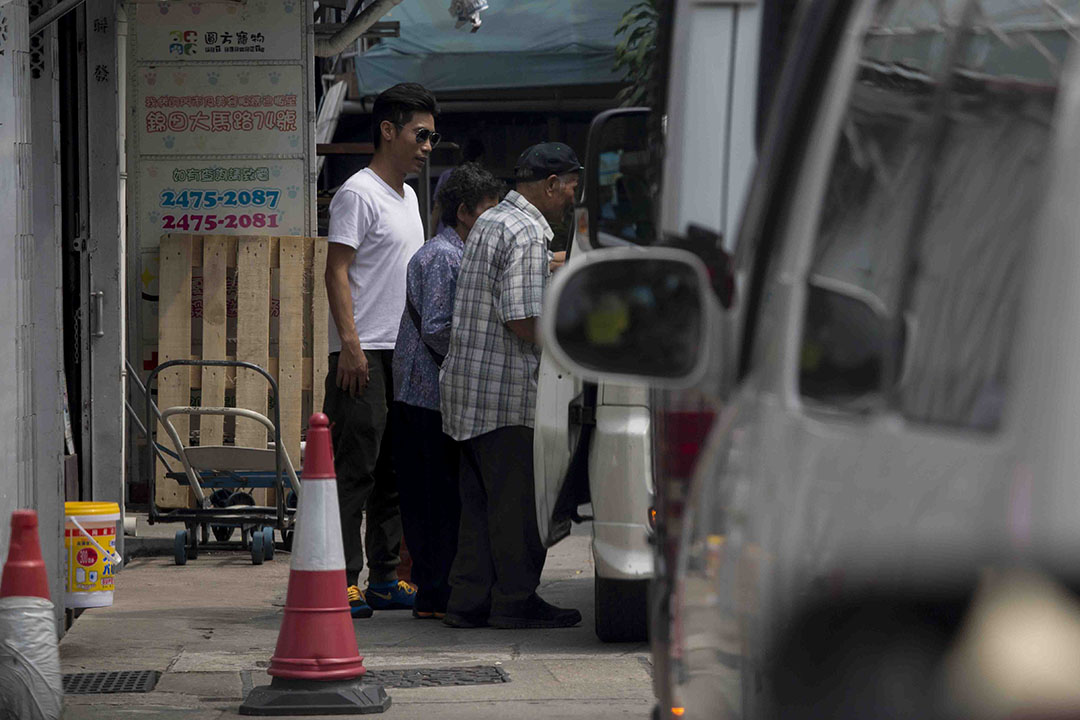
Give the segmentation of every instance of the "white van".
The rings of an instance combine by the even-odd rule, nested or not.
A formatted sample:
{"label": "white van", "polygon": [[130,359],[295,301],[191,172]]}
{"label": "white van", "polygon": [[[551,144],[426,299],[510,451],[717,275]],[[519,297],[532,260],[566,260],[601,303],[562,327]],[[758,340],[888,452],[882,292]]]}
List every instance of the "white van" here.
{"label": "white van", "polygon": [[[729,270],[679,250],[610,248],[593,254],[554,277],[541,322],[547,352],[577,375],[597,381],[711,388],[719,412],[694,478],[682,535],[662,717],[905,718],[1080,717],[1080,606],[1075,559],[1080,552],[1080,285],[1075,279],[1080,263],[1080,2],[1024,0],[819,0],[805,3],[776,97]],[[736,292],[726,308],[713,290],[730,280]],[[668,176],[663,197],[685,190]]]}

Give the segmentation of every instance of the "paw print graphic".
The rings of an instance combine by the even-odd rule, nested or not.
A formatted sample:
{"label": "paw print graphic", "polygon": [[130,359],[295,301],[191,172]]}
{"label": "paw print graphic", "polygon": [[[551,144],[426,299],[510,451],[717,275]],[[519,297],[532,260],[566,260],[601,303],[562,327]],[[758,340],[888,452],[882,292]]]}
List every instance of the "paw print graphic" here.
{"label": "paw print graphic", "polygon": [[294,11],[296,3],[295,0],[283,0],[283,7],[286,13],[291,13]]}
{"label": "paw print graphic", "polygon": [[150,223],[155,226],[160,225],[161,219],[161,214],[157,211],[148,213],[147,218]]}
{"label": "paw print graphic", "polygon": [[218,72],[212,72],[207,72],[207,82],[211,85],[215,85],[218,83],[220,76]]}
{"label": "paw print graphic", "polygon": [[268,76],[270,83],[275,85],[279,83],[281,76],[279,72],[275,71],[271,71]]}
{"label": "paw print graphic", "polygon": [[294,148],[298,147],[300,138],[299,139],[299,135],[294,134],[289,136],[289,141],[290,147]]}
{"label": "paw print graphic", "polygon": [[168,135],[163,138],[163,143],[166,148],[170,149],[174,148],[176,137],[171,135]]}
{"label": "paw print graphic", "polygon": [[242,85],[247,85],[250,80],[250,71],[242,71],[238,73],[238,82]]}
{"label": "paw print graphic", "polygon": [[294,185],[287,188],[287,194],[290,199],[296,199],[299,193],[299,187]]}
{"label": "paw print graphic", "polygon": [[158,9],[161,15],[166,15],[169,13],[170,7],[170,2],[158,2]]}
{"label": "paw print graphic", "polygon": [[158,175],[158,168],[152,164],[147,167],[147,175],[152,178],[156,178]]}
{"label": "paw print graphic", "polygon": [[157,75],[156,71],[148,71],[144,73],[144,80],[148,86],[152,86],[156,85]]}
{"label": "paw print graphic", "polygon": [[274,178],[280,177],[282,170],[281,166],[277,165],[271,167],[271,173]]}
{"label": "paw print graphic", "polygon": [[197,2],[189,2],[189,8],[192,14],[197,15],[201,13],[201,3]]}
{"label": "paw print graphic", "polygon": [[293,236],[297,236],[302,234],[302,228],[299,226],[292,226],[289,230],[289,234]]}
{"label": "paw print graphic", "polygon": [[187,78],[187,73],[183,72],[177,72],[173,74],[173,79],[176,84],[182,86],[185,82]]}

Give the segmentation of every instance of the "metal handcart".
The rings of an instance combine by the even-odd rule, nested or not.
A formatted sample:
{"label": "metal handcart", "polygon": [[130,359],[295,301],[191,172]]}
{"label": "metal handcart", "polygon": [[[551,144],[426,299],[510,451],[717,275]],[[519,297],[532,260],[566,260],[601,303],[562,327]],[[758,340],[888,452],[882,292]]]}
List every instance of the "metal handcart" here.
{"label": "metal handcart", "polygon": [[[162,443],[154,441],[151,427],[142,428],[147,437],[147,457],[150,523],[184,523],[185,529],[177,530],[174,540],[174,559],[178,566],[197,558],[200,549],[244,549],[250,551],[253,565],[272,559],[274,554],[274,530],[278,531],[286,548],[290,547],[300,492],[300,482],[282,441],[277,383],[267,371],[252,362],[178,359],[162,363],[151,372],[144,388],[148,426],[155,417],[169,436],[177,452],[172,452]],[[160,371],[181,367],[232,367],[252,370],[265,378],[272,392],[272,420],[258,412],[242,408],[177,406],[160,410],[152,400],[151,389]],[[272,447],[252,448],[223,445],[192,445],[180,436],[170,418],[181,416],[229,416],[262,424],[273,437]],[[165,476],[191,488],[196,498],[196,508],[158,509],[156,501],[156,456],[166,467]],[[275,491],[275,506],[258,506],[248,490],[272,487]],[[179,471],[165,459],[165,454],[172,456],[183,467]],[[239,542],[229,542],[236,529],[240,531]],[[211,532],[217,542],[210,542]]]}

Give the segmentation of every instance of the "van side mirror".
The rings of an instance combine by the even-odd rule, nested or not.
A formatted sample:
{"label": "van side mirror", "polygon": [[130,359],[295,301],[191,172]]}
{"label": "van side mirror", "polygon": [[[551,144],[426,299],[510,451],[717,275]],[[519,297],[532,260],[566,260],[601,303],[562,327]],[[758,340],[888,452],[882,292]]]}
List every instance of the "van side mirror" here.
{"label": "van side mirror", "polygon": [[872,293],[854,284],[816,274],[809,279],[800,362],[799,385],[801,395],[819,402],[853,411],[868,410],[878,404],[886,391],[886,366],[889,356],[898,359],[900,375],[893,382],[903,384],[907,373],[909,337],[914,333],[913,324],[908,317],[900,327],[900,337],[893,337],[894,323],[883,302]]}
{"label": "van side mirror", "polygon": [[689,387],[703,378],[717,311],[704,264],[689,251],[667,248],[610,248],[588,254],[582,261],[569,265],[555,274],[546,295],[540,324],[544,346],[563,367],[586,380],[676,388]]}
{"label": "van side mirror", "polygon": [[591,124],[587,141],[583,201],[589,217],[589,243],[592,248],[632,245],[650,245],[656,242],[654,177],[650,163],[648,126],[649,108],[617,108],[600,113]]}

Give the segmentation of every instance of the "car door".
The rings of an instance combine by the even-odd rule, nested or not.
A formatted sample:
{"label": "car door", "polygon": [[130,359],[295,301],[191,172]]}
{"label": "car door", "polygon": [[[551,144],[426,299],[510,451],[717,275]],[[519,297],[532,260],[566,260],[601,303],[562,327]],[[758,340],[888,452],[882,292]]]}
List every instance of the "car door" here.
{"label": "car door", "polygon": [[[588,471],[589,450],[595,424],[597,400],[602,394],[596,385],[588,384],[559,365],[546,351],[541,357],[538,379],[534,448],[534,466],[537,519],[541,539],[548,548],[569,534],[578,503],[589,500]],[[644,244],[654,238],[651,221],[653,211],[650,195],[640,186],[641,164],[647,154],[645,124],[649,110],[644,108],[627,108],[603,113],[593,122],[596,129],[614,114],[632,118],[637,132],[626,132],[604,138],[591,130],[587,152],[599,153],[602,168],[599,186],[602,196],[597,218],[591,218],[582,196],[575,213],[571,240],[568,244],[568,265],[579,262],[588,254],[609,246]],[[591,246],[588,226],[594,222],[598,231],[598,249]]]}

